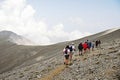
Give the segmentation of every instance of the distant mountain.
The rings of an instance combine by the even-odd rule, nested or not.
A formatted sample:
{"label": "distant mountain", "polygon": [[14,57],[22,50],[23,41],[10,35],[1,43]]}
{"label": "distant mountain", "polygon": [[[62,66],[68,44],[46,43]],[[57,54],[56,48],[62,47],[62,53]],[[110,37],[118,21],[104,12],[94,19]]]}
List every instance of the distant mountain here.
{"label": "distant mountain", "polygon": [[[14,68],[14,67],[19,65],[23,63],[27,60],[32,56],[33,56],[33,53],[35,54],[34,50],[33,52],[31,50],[35,48],[33,46],[29,46],[27,45],[32,45],[33,43],[29,40],[19,35],[18,35],[15,33],[11,31],[1,31],[0,34],[0,73],[8,70]],[[28,46],[25,46],[26,45]]]}
{"label": "distant mountain", "polygon": [[9,31],[1,31],[0,34],[0,41],[6,41],[14,43],[18,45],[32,45],[35,44],[31,41],[21,36],[16,34],[16,33]]}

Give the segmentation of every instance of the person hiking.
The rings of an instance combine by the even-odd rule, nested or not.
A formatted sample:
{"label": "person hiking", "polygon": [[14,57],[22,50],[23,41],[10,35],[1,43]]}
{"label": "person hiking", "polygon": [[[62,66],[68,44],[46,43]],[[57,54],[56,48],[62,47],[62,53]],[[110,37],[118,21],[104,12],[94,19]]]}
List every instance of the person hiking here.
{"label": "person hiking", "polygon": [[82,55],[83,51],[83,46],[82,42],[78,45],[79,55],[79,56]]}
{"label": "person hiking", "polygon": [[98,47],[101,48],[101,42],[102,41],[98,40]]}
{"label": "person hiking", "polygon": [[89,40],[86,40],[87,46],[86,52],[89,51],[89,45],[88,47]]}
{"label": "person hiking", "polygon": [[91,46],[92,48],[92,43],[88,40],[87,39],[88,50],[90,53]]}
{"label": "person hiking", "polygon": [[88,47],[87,42],[83,42],[85,43],[83,45],[84,52],[85,54]]}
{"label": "person hiking", "polygon": [[92,41],[92,51],[94,51],[95,41]]}
{"label": "person hiking", "polygon": [[69,47],[70,51],[69,57],[70,61],[71,64],[73,53],[74,55],[75,49],[74,43],[73,42]]}
{"label": "person hiking", "polygon": [[97,39],[95,43],[96,47],[97,49],[98,47],[98,41]]}
{"label": "person hiking", "polygon": [[69,45],[67,45],[63,50],[64,58],[65,56],[64,63],[66,65],[68,65],[69,59],[70,50],[69,49]]}

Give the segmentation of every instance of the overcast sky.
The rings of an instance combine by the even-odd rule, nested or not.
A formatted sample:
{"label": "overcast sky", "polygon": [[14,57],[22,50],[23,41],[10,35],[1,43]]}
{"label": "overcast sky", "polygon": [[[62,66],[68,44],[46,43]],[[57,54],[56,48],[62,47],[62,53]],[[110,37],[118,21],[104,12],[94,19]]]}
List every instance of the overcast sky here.
{"label": "overcast sky", "polygon": [[78,39],[85,36],[92,34],[108,29],[113,28],[120,27],[120,0],[0,0],[0,31],[3,30],[8,30],[12,31],[29,39],[37,43],[38,44],[48,44],[60,42],[68,40],[71,40]]}

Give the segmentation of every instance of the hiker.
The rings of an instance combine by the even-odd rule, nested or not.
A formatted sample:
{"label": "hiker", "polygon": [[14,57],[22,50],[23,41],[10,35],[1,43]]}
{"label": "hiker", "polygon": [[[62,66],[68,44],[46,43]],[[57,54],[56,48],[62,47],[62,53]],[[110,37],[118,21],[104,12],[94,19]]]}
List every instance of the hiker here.
{"label": "hiker", "polygon": [[75,47],[73,42],[69,47],[70,51],[69,58],[71,63],[72,60],[72,57],[75,51]]}
{"label": "hiker", "polygon": [[102,41],[98,40],[98,47],[101,48],[101,42]]}
{"label": "hiker", "polygon": [[94,51],[95,41],[92,41],[92,51]]}
{"label": "hiker", "polygon": [[65,56],[64,64],[67,65],[68,65],[69,59],[70,50],[69,49],[69,45],[67,45],[63,50],[64,58]]}
{"label": "hiker", "polygon": [[98,47],[98,41],[97,39],[95,43],[96,47],[97,49]]}
{"label": "hiker", "polygon": [[83,46],[82,42],[78,45],[79,55],[79,56],[82,55],[83,51]]}
{"label": "hiker", "polygon": [[91,46],[92,48],[92,43],[89,41],[87,41],[88,48],[87,48],[90,53]]}
{"label": "hiker", "polygon": [[88,47],[87,42],[83,42],[85,43],[83,45],[84,52],[85,54]]}

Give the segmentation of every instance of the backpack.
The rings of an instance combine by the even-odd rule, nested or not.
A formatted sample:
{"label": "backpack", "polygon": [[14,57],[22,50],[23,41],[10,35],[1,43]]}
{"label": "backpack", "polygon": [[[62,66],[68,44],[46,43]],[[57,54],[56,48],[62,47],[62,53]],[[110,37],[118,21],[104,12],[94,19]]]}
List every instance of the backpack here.
{"label": "backpack", "polygon": [[78,49],[80,49],[80,43],[78,46]]}
{"label": "backpack", "polygon": [[67,54],[68,52],[68,50],[66,48],[64,53]]}
{"label": "backpack", "polygon": [[78,46],[78,49],[83,49],[83,46],[81,42]]}
{"label": "backpack", "polygon": [[73,50],[72,46],[69,47],[71,53]]}

